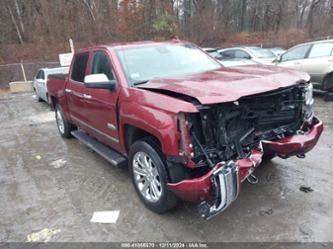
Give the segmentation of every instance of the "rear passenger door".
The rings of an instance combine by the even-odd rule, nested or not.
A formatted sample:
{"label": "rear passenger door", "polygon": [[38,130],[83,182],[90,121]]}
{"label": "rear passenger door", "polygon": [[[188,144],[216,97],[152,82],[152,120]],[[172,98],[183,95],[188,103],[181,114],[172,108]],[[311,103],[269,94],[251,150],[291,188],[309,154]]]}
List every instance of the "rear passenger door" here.
{"label": "rear passenger door", "polygon": [[313,45],[310,51],[307,59],[302,62],[302,70],[310,74],[312,79],[311,78],[312,81],[320,83],[327,72],[328,68],[333,66],[333,42],[327,42],[323,43],[318,43]]}
{"label": "rear passenger door", "polygon": [[[89,94],[90,98],[86,100],[86,104],[87,112],[88,122],[91,126],[90,128],[90,132],[101,141],[107,144],[116,149],[120,149],[119,143],[119,139],[117,117],[117,103],[119,92],[119,85],[117,89],[112,91],[108,89],[97,89],[89,88]],[[108,51],[106,50],[95,50],[92,54],[90,69],[90,74],[105,74],[109,80],[116,80],[113,68]]]}
{"label": "rear passenger door", "polygon": [[77,125],[82,128],[87,129],[88,125],[88,113],[86,107],[86,101],[89,97],[88,90],[84,85],[84,78],[86,74],[89,56],[89,52],[79,53],[75,54],[73,63],[71,71],[69,78],[68,83],[65,90],[67,98],[70,115],[73,122]]}

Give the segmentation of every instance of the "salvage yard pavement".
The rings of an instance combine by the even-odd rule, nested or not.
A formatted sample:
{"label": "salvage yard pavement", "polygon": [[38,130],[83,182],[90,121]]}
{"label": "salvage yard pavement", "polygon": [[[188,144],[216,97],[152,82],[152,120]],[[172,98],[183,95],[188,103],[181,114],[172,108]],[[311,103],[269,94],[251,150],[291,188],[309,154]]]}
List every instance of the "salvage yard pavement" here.
{"label": "salvage yard pavement", "polygon": [[195,205],[183,202],[172,212],[162,215],[154,214],[145,208],[136,195],[126,169],[114,168],[99,156],[80,144],[76,139],[64,140],[58,134],[53,114],[47,104],[34,101],[31,94],[0,94],[0,242],[17,241],[119,241],[226,241],[230,242],[299,241],[333,241],[333,197],[332,193],[333,185],[332,179],[333,175],[333,103],[316,99],[315,108],[316,115],[324,121],[325,129],[318,145],[303,160],[292,158],[285,160],[277,158],[261,166],[255,173],[259,180],[257,185],[243,184],[239,198],[223,213],[208,221],[201,219],[197,213]]}

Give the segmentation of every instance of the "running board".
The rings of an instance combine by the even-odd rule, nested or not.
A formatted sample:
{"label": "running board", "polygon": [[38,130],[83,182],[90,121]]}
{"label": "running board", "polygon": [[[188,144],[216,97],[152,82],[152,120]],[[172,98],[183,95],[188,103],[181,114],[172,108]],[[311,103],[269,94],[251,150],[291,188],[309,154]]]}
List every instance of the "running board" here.
{"label": "running board", "polygon": [[127,159],[123,156],[109,147],[103,144],[92,137],[83,131],[81,130],[76,130],[71,132],[71,134],[81,142],[91,149],[104,158],[114,166],[119,167],[127,165]]}

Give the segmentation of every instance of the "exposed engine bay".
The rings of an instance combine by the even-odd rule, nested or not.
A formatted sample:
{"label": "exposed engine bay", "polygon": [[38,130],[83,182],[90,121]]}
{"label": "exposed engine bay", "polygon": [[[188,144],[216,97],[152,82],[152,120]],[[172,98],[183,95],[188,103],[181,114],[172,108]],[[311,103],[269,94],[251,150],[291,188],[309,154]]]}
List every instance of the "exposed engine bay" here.
{"label": "exposed engine bay", "polygon": [[305,102],[306,86],[302,85],[295,85],[295,86],[255,95],[244,97],[234,102],[205,106],[201,105],[197,106],[200,112],[186,115],[187,123],[193,145],[193,154],[192,160],[198,167],[205,166],[212,166],[219,162],[234,159],[238,159],[247,157],[253,148],[260,148],[261,141],[266,140],[274,140],[295,134],[301,127],[305,118],[310,110],[305,108]]}

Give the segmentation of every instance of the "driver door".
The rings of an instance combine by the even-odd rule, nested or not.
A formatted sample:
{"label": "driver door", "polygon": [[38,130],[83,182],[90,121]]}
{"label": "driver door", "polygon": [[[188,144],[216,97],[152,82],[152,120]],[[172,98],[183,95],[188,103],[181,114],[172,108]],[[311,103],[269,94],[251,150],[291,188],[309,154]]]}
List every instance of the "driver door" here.
{"label": "driver door", "polygon": [[307,56],[308,53],[311,46],[312,45],[302,45],[292,48],[282,55],[281,58],[280,62],[278,62],[278,66],[289,68],[297,70],[302,70],[302,64]]}
{"label": "driver door", "polygon": [[[116,90],[112,91],[108,89],[96,89],[90,88],[88,89],[89,95],[89,99],[86,99],[86,110],[87,114],[88,122],[91,127],[89,128],[91,133],[93,133],[96,138],[101,141],[116,149],[120,149],[119,140],[119,129],[117,121],[117,103],[119,92],[119,86]],[[92,54],[90,69],[90,74],[105,74],[110,81],[115,79],[113,68],[108,51],[104,50],[95,50]]]}

